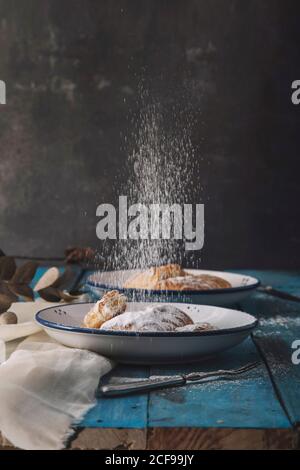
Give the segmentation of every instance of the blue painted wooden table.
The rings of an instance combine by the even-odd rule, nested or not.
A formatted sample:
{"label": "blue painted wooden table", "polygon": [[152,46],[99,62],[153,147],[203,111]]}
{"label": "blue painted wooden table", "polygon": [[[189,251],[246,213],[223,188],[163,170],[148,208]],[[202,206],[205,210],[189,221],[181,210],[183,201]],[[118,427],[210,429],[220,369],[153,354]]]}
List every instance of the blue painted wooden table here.
{"label": "blue painted wooden table", "polygon": [[[168,375],[196,370],[211,370],[236,367],[252,361],[261,360],[261,365],[238,380],[224,380],[164,390],[127,398],[99,399],[96,405],[78,425],[78,433],[71,445],[76,448],[125,448],[172,449],[253,448],[260,449],[295,448],[299,446],[300,402],[300,365],[294,365],[291,360],[293,340],[300,340],[300,303],[285,300],[260,292],[256,292],[240,305],[236,307],[259,317],[259,326],[253,335],[242,344],[211,360],[197,364],[174,367],[144,367],[120,366],[113,370],[112,377],[146,377],[150,375]],[[300,272],[248,271],[244,272],[259,278],[264,285],[271,285],[277,289],[300,296]],[[85,272],[80,279],[82,283],[89,272]]]}

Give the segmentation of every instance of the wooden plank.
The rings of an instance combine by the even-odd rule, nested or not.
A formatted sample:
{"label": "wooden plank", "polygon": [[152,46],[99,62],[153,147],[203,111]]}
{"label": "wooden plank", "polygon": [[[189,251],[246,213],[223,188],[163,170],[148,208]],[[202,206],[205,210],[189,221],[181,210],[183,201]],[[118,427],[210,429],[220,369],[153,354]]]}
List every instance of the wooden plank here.
{"label": "wooden plank", "polygon": [[263,330],[258,330],[254,337],[255,341],[264,357],[269,369],[278,394],[285,409],[293,425],[299,426],[300,422],[300,365],[293,364],[291,360],[292,350],[291,345],[295,339],[300,339],[300,327],[288,331],[284,328],[273,325],[269,327],[264,326]]}
{"label": "wooden plank", "polygon": [[[78,428],[73,436],[69,440],[66,447],[67,449],[90,450],[112,449],[115,450],[139,450],[146,449],[147,433],[147,429],[129,429],[85,428]],[[16,449],[16,447],[0,433],[0,450],[11,450]]]}
{"label": "wooden plank", "polygon": [[290,429],[282,429],[278,430],[272,429],[265,429],[261,430],[255,429],[223,429],[207,428],[203,429],[199,428],[153,428],[148,431],[147,449],[152,450],[249,450],[268,450],[291,449],[297,449],[298,444],[299,434],[296,430]]}
{"label": "wooden plank", "polygon": [[[132,396],[121,398],[99,398],[95,407],[91,409],[77,427],[86,427],[117,428],[138,429],[147,428],[147,417],[148,397],[145,393],[141,395]],[[148,377],[150,370],[146,367],[123,366],[119,365],[110,375],[111,381],[115,380],[120,380],[121,377],[126,378],[141,378]]]}
{"label": "wooden plank", "polygon": [[[260,324],[254,334],[254,339],[262,354],[270,371],[271,376],[279,397],[291,421],[295,425],[299,425],[300,421],[300,365],[293,364],[291,358],[293,350],[291,346],[294,340],[300,340],[300,303],[285,300],[262,293],[256,293],[241,304],[245,311],[252,313],[260,319]],[[300,273],[272,272],[264,272],[261,276],[265,282],[288,293],[292,293],[296,295],[300,294]]]}
{"label": "wooden plank", "polygon": [[[168,427],[215,428],[257,428],[286,429],[290,428],[290,422],[281,407],[275,394],[264,363],[238,380],[217,381],[177,388],[151,393],[149,403],[149,427]],[[170,375],[176,373],[185,373],[190,371],[199,370],[203,371],[238,367],[246,363],[259,360],[260,357],[252,340],[248,339],[242,344],[210,360],[197,365],[182,366],[163,368],[159,367],[151,368],[151,375]]]}
{"label": "wooden plank", "polygon": [[79,430],[71,441],[68,448],[82,450],[101,450],[105,449],[114,450],[142,450],[146,449],[147,441],[147,429],[115,429],[100,428],[95,429],[91,428],[86,428]]}
{"label": "wooden plank", "polygon": [[[170,428],[132,429],[87,428],[83,429],[81,427],[69,441],[67,449],[84,450],[141,450],[145,449],[152,450],[209,450],[214,449],[221,450],[238,449],[242,450],[251,449],[260,450],[299,449],[299,433],[296,429],[266,430],[246,429]],[[15,448],[12,444],[0,435],[0,450],[11,450]]]}

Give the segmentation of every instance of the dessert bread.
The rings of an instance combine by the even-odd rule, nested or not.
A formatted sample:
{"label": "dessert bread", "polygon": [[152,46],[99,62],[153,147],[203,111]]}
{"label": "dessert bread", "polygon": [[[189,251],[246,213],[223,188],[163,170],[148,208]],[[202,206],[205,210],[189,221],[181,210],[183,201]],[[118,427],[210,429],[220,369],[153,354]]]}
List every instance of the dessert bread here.
{"label": "dessert bread", "polygon": [[143,272],[138,273],[133,276],[124,283],[125,288],[147,289],[154,290],[177,290],[181,291],[194,290],[205,290],[227,288],[231,287],[231,284],[226,280],[218,276],[214,276],[209,274],[202,274],[196,275],[188,273],[181,268],[179,264],[170,264],[163,266],[151,268]]}
{"label": "dessert bread", "polygon": [[163,306],[147,307],[144,311],[130,312],[126,312],[113,318],[107,322],[103,323],[100,329],[107,330],[132,331],[143,332],[143,331],[166,332],[174,331],[178,328],[193,324],[192,319],[186,314],[174,306],[168,305],[161,305]]}
{"label": "dessert bread", "polygon": [[182,291],[197,290],[197,291],[221,288],[226,288],[231,287],[231,284],[227,281],[219,277],[205,274],[201,275],[187,275],[183,277],[177,277],[171,278],[157,282],[156,289],[161,290],[177,290]]}
{"label": "dessert bread", "polygon": [[177,264],[170,264],[162,266],[153,267],[143,272],[139,272],[133,276],[124,283],[124,287],[127,288],[152,289],[157,289],[157,285],[160,281],[175,277],[181,276],[185,276],[186,274],[182,268]]}
{"label": "dessert bread", "polygon": [[127,298],[122,294],[115,290],[107,292],[99,301],[98,300],[89,312],[85,316],[83,322],[83,326],[89,328],[100,328],[103,323],[111,319],[117,315],[121,314],[125,311],[126,307]]}

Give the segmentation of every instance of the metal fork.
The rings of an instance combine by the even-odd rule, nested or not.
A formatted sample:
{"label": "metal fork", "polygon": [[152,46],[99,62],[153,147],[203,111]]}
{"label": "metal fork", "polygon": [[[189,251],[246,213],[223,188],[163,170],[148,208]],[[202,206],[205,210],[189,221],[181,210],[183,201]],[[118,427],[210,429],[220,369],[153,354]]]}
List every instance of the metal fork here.
{"label": "metal fork", "polygon": [[220,379],[223,378],[234,378],[234,377],[249,371],[257,367],[260,363],[258,360],[257,362],[249,363],[237,369],[220,370],[207,372],[195,372],[187,374],[182,374],[169,377],[169,376],[152,377],[131,382],[125,382],[125,381],[117,383],[103,385],[100,381],[99,392],[100,396],[109,397],[114,397],[137,393],[178,386],[200,383],[204,380],[210,378]]}
{"label": "metal fork", "polygon": [[289,301],[300,302],[300,297],[296,295],[291,294],[277,289],[275,289],[271,286],[267,285],[268,286],[263,286],[258,287],[258,291],[263,293]]}

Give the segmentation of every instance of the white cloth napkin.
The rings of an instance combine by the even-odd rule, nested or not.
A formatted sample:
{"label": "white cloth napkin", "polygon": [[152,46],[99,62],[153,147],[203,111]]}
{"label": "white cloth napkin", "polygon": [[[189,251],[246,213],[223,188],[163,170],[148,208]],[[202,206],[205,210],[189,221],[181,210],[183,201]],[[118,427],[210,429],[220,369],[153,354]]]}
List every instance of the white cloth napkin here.
{"label": "white cloth napkin", "polygon": [[10,341],[19,338],[23,337],[28,336],[42,330],[39,324],[34,321],[35,314],[39,311],[50,306],[54,306],[55,304],[41,300],[38,300],[34,302],[18,302],[14,303],[10,306],[9,311],[14,312],[18,319],[18,324],[0,325],[0,340],[5,341]]}
{"label": "white cloth napkin", "polygon": [[[13,352],[9,351],[9,346],[13,345],[12,350],[16,346],[16,342],[12,341],[4,345],[3,340],[19,338],[22,327],[25,333],[35,326],[33,318],[37,310],[42,309],[38,302],[27,302],[13,305],[10,309],[18,315],[19,323],[15,325],[6,325],[0,329],[0,355],[6,356],[0,366],[0,432],[17,447],[30,450],[45,449],[61,449],[65,447],[66,440],[73,434],[72,425],[79,421],[95,403],[95,393],[100,377],[110,371],[114,364],[110,360],[89,351],[69,348],[56,343],[43,332],[39,332],[30,336],[19,344]],[[21,327],[22,320],[30,325]],[[15,327],[15,335],[12,333]],[[47,306],[43,301],[43,306]]]}
{"label": "white cloth napkin", "polygon": [[21,339],[42,330],[41,326],[34,321],[35,315],[38,311],[51,306],[55,306],[55,304],[39,299],[34,302],[18,302],[14,303],[10,306],[9,311],[13,312],[17,315],[18,323],[16,324],[0,325],[0,364],[4,361],[9,358],[10,354],[16,349]]}

